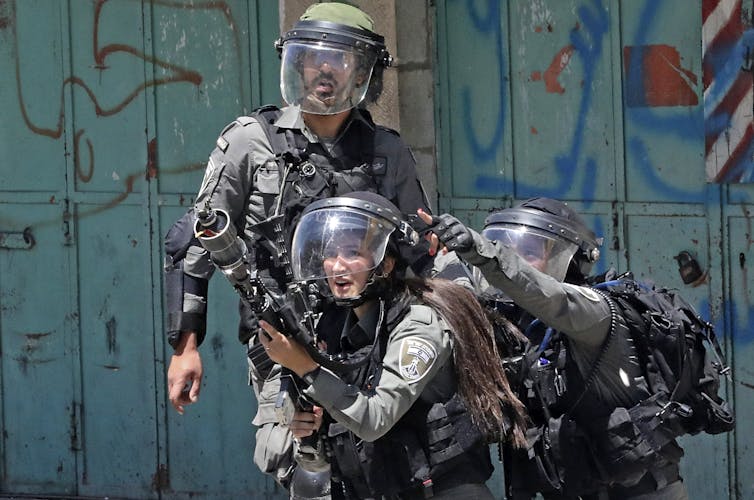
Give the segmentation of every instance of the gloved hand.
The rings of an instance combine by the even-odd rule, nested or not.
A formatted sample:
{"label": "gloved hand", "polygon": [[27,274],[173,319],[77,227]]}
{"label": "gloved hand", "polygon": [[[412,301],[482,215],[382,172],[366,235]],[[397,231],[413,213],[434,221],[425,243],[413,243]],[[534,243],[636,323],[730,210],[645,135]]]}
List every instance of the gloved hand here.
{"label": "gloved hand", "polygon": [[472,249],[474,245],[473,237],[464,224],[460,222],[457,218],[449,214],[443,214],[439,216],[433,216],[433,226],[428,229],[437,235],[441,242],[450,250],[458,252],[466,252]]}

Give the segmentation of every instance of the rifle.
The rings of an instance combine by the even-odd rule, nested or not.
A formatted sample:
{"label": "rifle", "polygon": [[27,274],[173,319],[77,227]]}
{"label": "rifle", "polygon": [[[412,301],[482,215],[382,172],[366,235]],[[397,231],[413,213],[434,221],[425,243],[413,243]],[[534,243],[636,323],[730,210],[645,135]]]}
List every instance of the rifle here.
{"label": "rifle", "polygon": [[[285,292],[279,293],[269,288],[249,263],[247,246],[239,236],[226,210],[210,208],[208,202],[203,209],[197,212],[197,219],[194,225],[194,232],[201,245],[207,250],[213,263],[226,277],[243,300],[249,305],[256,315],[304,346],[313,358],[325,366],[333,361],[325,357],[318,351],[315,327],[315,313],[310,304],[318,302],[316,286],[293,281],[293,276],[286,249],[282,216],[274,216],[253,226],[252,230],[263,236],[266,247],[271,250],[285,270],[287,284]],[[281,388],[276,401],[275,410],[281,425],[289,425],[296,409],[311,411],[312,403],[304,398],[299,389],[301,383],[297,376],[289,370],[283,369],[281,375]],[[261,372],[268,372],[274,364],[264,350],[260,342],[249,350],[249,358]]]}

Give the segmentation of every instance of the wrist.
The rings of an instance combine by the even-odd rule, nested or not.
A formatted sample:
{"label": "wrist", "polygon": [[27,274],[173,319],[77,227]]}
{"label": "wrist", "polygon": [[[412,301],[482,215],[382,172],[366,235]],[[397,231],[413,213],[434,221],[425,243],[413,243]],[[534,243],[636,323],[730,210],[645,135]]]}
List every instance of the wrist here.
{"label": "wrist", "polygon": [[300,375],[300,378],[309,385],[313,384],[321,369],[321,367],[318,363],[314,368]]}
{"label": "wrist", "polygon": [[179,356],[188,351],[196,351],[198,346],[197,345],[197,337],[196,332],[192,331],[184,331],[180,333],[180,338],[175,348],[174,354]]}

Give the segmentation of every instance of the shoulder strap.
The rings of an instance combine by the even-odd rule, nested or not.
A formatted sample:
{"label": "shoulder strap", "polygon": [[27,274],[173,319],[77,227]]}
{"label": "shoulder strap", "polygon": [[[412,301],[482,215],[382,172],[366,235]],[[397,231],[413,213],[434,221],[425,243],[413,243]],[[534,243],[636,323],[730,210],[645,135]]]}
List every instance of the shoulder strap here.
{"label": "shoulder strap", "polygon": [[609,305],[611,317],[610,330],[604,341],[587,377],[585,379],[582,390],[579,396],[573,404],[565,413],[572,414],[581,402],[589,390],[595,378],[604,356],[611,344],[612,339],[615,337],[615,333],[617,328],[618,317],[617,307],[612,299],[604,292],[598,289],[593,289],[605,298]]}
{"label": "shoulder strap", "polygon": [[257,119],[267,138],[271,146],[273,153],[277,156],[288,150],[288,141],[285,135],[279,128],[274,125],[277,120],[283,112],[276,106],[272,105],[268,105],[256,109],[252,112],[252,116]]}

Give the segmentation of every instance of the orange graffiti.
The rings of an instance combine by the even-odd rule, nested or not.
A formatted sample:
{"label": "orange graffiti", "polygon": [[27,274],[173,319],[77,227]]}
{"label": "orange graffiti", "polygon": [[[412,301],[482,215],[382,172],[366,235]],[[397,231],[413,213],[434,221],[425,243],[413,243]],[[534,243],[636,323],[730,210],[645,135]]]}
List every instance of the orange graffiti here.
{"label": "orange graffiti", "polygon": [[[119,43],[100,45],[100,22],[109,0],[95,0],[94,9],[92,48],[93,66],[103,71],[108,69],[107,61],[110,55],[121,53],[128,54],[167,72],[168,76],[146,80],[129,91],[126,96],[113,105],[108,107],[102,104],[93,90],[82,78],[74,74],[64,78],[61,84],[58,110],[53,112],[55,122],[53,126],[47,126],[33,121],[29,115],[23,91],[24,87],[21,77],[20,58],[18,54],[19,41],[15,28],[15,3],[11,1],[8,15],[0,15],[0,29],[10,27],[13,31],[14,42],[16,83],[21,115],[27,128],[36,134],[56,139],[60,138],[64,131],[65,106],[64,99],[66,86],[81,88],[86,94],[93,105],[97,116],[106,117],[115,115],[124,109],[149,88],[175,83],[188,83],[198,87],[203,82],[203,76],[190,68],[172,63],[147,54],[133,46]],[[222,12],[234,39],[237,67],[241,67],[241,44],[239,31],[234,20],[231,9],[226,1],[211,1],[186,3],[169,0],[154,0],[153,5],[184,10],[213,10]],[[86,183],[92,179],[95,170],[93,145],[89,139],[85,137],[85,130],[79,129],[74,134],[73,148],[74,162],[77,178]],[[155,138],[149,142],[146,175],[147,180],[156,177],[158,171]],[[111,207],[123,200],[132,190],[134,180],[141,174],[129,176],[125,182],[125,192],[106,206]],[[203,168],[203,164],[192,164],[163,170],[167,171],[185,172]],[[238,86],[242,102],[246,102],[242,73],[239,71]],[[87,166],[82,165],[82,137],[85,143],[89,161]],[[0,7],[7,7],[6,0],[0,0]]]}
{"label": "orange graffiti", "polygon": [[549,93],[554,93],[563,94],[565,90],[558,81],[558,78],[561,73],[570,62],[574,49],[573,45],[568,45],[560,50],[553,58],[550,64],[544,73],[544,79],[546,91]]}

